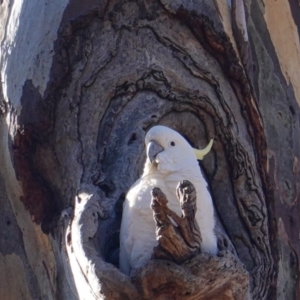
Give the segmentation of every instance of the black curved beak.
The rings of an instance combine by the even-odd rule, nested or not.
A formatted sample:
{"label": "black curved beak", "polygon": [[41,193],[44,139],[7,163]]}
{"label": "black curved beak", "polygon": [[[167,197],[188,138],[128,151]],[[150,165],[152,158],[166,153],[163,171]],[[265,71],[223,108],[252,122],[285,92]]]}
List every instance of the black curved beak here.
{"label": "black curved beak", "polygon": [[147,156],[152,164],[155,161],[157,154],[165,150],[164,149],[163,147],[162,147],[154,141],[150,141],[148,145],[147,146]]}

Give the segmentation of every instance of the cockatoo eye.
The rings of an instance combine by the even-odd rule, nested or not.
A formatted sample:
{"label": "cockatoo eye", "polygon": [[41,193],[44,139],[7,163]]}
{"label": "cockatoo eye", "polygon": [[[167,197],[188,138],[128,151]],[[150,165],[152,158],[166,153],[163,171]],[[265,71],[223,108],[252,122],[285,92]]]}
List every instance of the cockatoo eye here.
{"label": "cockatoo eye", "polygon": [[175,142],[173,141],[171,141],[170,145],[173,146],[175,146]]}

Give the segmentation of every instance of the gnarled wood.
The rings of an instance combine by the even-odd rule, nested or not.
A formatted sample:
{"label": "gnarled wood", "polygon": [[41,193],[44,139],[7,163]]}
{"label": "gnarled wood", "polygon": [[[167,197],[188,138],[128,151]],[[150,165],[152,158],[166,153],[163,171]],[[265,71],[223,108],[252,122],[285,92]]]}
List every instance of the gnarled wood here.
{"label": "gnarled wood", "polygon": [[249,291],[249,277],[248,273],[237,257],[230,252],[226,251],[221,251],[218,256],[213,256],[207,253],[202,253],[185,262],[180,265],[170,262],[159,260],[152,260],[144,267],[137,270],[136,275],[133,279],[133,281],[140,291],[144,299],[174,299],[178,300],[183,299],[190,300],[194,299],[209,300],[250,300],[251,298]]}
{"label": "gnarled wood", "polygon": [[[181,268],[167,263],[153,261],[141,270],[136,270],[136,276],[134,280],[145,299],[199,299],[206,300],[213,299],[224,300],[237,299],[245,300],[250,299],[249,288],[249,278],[248,273],[237,257],[229,251],[223,251],[216,257],[206,253],[199,254],[201,251],[201,234],[195,217],[196,209],[196,191],[192,183],[186,180],[179,183],[177,187],[177,195],[182,211],[182,218],[167,207],[168,200],[162,191],[158,188],[152,189],[152,201],[151,206],[153,210],[156,224],[156,234],[159,245],[154,248],[153,258],[169,260],[181,265]],[[195,279],[198,283],[195,289]]]}
{"label": "gnarled wood", "polygon": [[195,214],[197,209],[196,204],[196,191],[192,183],[186,180],[180,183],[177,188],[177,193],[183,215],[180,217],[166,206],[168,201],[162,191],[158,188],[154,188],[152,191],[152,201],[151,206],[154,213],[154,217],[156,225],[156,235],[159,245],[154,248],[154,258],[164,258],[169,259],[177,263],[181,263],[190,258],[196,254],[200,253],[201,241],[201,234],[196,220],[195,219]]}

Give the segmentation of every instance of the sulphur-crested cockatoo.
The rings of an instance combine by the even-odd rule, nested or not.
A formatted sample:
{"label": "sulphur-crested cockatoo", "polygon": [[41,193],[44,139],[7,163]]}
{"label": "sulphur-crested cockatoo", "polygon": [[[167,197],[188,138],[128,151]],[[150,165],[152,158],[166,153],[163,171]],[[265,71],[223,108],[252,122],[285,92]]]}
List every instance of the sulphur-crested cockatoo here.
{"label": "sulphur-crested cockatoo", "polygon": [[130,189],[126,197],[123,208],[123,213],[120,234],[120,268],[122,272],[129,275],[131,270],[142,266],[150,260],[153,252],[153,248],[158,245],[155,233],[155,224],[151,207],[151,190],[155,187],[159,187],[166,196],[168,200],[168,207],[180,216],[181,212],[180,205],[176,195],[176,188],[179,182],[183,180],[189,180],[195,186],[197,195],[197,207],[196,218],[201,232],[202,240],[201,251],[217,254],[217,240],[214,231],[215,224],[214,211],[211,195],[208,190],[207,184],[201,172],[197,159],[202,159],[205,154],[208,153],[212,145],[212,140],[204,150],[199,150],[193,149],[187,141],[177,132],[165,126],[155,126],[150,129],[146,135],[145,140],[147,152],[147,157],[142,176]]}

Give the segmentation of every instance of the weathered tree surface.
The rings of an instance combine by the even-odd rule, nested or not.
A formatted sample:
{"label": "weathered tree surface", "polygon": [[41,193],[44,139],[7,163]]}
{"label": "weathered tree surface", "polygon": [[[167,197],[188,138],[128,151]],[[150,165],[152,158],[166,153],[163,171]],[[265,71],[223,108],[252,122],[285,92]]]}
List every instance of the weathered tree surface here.
{"label": "weathered tree surface", "polygon": [[218,256],[212,256],[207,253],[198,254],[198,255],[180,265],[170,262],[158,260],[151,260],[147,266],[140,269],[136,277],[133,278],[133,282],[139,287],[142,295],[142,299],[180,299],[227,300],[246,300],[251,299],[248,288],[249,278],[247,272],[233,254],[227,251],[221,251]]}
{"label": "weathered tree surface", "polygon": [[167,207],[168,200],[163,192],[158,188],[154,188],[152,191],[152,199],[151,206],[154,213],[154,218],[156,225],[156,235],[158,243],[158,246],[154,248],[153,258],[167,259],[177,263],[181,263],[201,252],[201,235],[197,221],[195,219],[195,215],[197,210],[196,203],[196,191],[193,185],[188,181],[184,181],[179,184],[176,191],[182,212],[182,217],[179,216]]}
{"label": "weathered tree surface", "polygon": [[[157,123],[170,126],[185,136],[195,148],[203,148],[209,139],[214,138],[213,150],[201,164],[215,204],[221,252],[231,255],[234,264],[236,254],[250,275],[251,299],[299,299],[300,213],[299,175],[300,171],[300,84],[299,25],[300,7],[297,1],[246,0],[242,1],[181,0],[97,1],[59,0],[47,1],[0,1],[0,79],[0,299],[149,299],[162,297],[164,290],[155,295],[147,283],[161,266],[172,285],[189,286],[188,293],[202,280],[197,272],[191,284],[173,275],[186,267],[162,260],[152,260],[133,280],[118,271],[119,229],[125,193],[141,173],[145,157],[144,138],[148,129]],[[196,256],[189,261],[201,269]],[[214,258],[207,257],[206,268]],[[199,254],[203,260],[206,254]]]}
{"label": "weathered tree surface", "polygon": [[[234,253],[227,251],[220,252],[217,257],[207,253],[201,254],[201,235],[197,221],[195,220],[196,206],[196,191],[192,183],[188,181],[184,181],[179,183],[177,190],[178,199],[181,207],[182,213],[181,217],[167,207],[168,200],[162,191],[158,188],[152,189],[152,201],[151,206],[153,210],[156,223],[156,234],[158,242],[158,246],[154,248],[153,259],[160,259],[169,260],[177,264],[181,264],[181,267],[168,263],[161,264],[154,261],[150,265],[137,270],[134,281],[140,288],[141,293],[145,299],[226,299],[239,299],[243,300],[250,299],[249,288],[249,277],[247,272]],[[148,274],[152,274],[150,278]]]}

